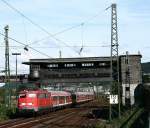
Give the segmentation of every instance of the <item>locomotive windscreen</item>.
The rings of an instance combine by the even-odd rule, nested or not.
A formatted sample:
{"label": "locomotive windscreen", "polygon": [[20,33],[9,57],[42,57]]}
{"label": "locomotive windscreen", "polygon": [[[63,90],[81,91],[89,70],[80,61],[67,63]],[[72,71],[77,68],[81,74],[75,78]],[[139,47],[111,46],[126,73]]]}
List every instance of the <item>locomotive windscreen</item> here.
{"label": "locomotive windscreen", "polygon": [[29,96],[27,97],[34,98],[36,97],[36,94],[31,94],[33,93],[27,95]]}
{"label": "locomotive windscreen", "polygon": [[26,94],[19,94],[19,98],[26,98]]}

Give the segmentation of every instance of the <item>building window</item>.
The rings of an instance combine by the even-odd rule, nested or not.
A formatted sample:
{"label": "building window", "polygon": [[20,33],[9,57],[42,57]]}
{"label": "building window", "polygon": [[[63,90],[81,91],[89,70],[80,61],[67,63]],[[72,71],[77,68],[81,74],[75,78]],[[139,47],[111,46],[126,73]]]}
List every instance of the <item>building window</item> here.
{"label": "building window", "polygon": [[82,63],[82,67],[87,67],[94,66],[94,63]]}
{"label": "building window", "polygon": [[46,67],[53,68],[58,67],[58,64],[50,64]]}
{"label": "building window", "polygon": [[75,64],[66,64],[63,66],[68,67],[75,67],[77,65]]}
{"label": "building window", "polygon": [[102,62],[103,63],[99,63],[99,66],[106,66],[106,63]]}
{"label": "building window", "polygon": [[40,65],[33,65],[32,63],[31,68],[33,70],[40,70]]}

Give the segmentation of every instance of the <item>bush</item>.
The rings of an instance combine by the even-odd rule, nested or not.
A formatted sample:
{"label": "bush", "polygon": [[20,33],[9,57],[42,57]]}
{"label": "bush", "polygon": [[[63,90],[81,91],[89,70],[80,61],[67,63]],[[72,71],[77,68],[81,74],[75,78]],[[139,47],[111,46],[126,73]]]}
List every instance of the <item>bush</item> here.
{"label": "bush", "polygon": [[2,104],[0,106],[0,121],[5,120],[9,118],[7,114],[7,110],[5,106]]}
{"label": "bush", "polygon": [[9,119],[10,118],[15,118],[16,116],[16,108],[10,108],[10,109],[5,106],[4,104],[0,104],[0,121]]}

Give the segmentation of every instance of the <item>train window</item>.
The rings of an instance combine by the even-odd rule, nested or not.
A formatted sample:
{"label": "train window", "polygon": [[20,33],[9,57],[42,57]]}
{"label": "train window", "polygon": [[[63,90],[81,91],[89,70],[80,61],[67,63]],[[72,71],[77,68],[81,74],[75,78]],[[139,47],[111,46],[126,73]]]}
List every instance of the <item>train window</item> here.
{"label": "train window", "polygon": [[37,97],[36,96],[36,94],[28,94],[28,97],[33,98]]}
{"label": "train window", "polygon": [[64,96],[60,96],[59,98],[60,100],[64,100],[66,98]]}
{"label": "train window", "polygon": [[39,93],[38,98],[45,98],[45,94],[40,94]]}
{"label": "train window", "polygon": [[55,101],[57,101],[58,97],[56,96],[54,96],[53,99]]}
{"label": "train window", "polygon": [[19,94],[19,98],[26,98],[26,94]]}

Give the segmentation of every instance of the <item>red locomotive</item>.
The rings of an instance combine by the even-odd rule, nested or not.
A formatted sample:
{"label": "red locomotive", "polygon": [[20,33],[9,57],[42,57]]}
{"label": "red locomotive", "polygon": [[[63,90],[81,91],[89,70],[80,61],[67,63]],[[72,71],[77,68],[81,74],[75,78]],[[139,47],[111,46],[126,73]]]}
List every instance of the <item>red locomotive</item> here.
{"label": "red locomotive", "polygon": [[19,93],[18,102],[18,108],[19,112],[35,112],[46,111],[50,111],[54,109],[65,107],[72,104],[85,102],[88,101],[93,100],[94,96],[92,92],[76,92],[72,94],[72,93],[64,91],[50,91],[50,92],[46,90],[37,90],[33,91],[22,91]]}

